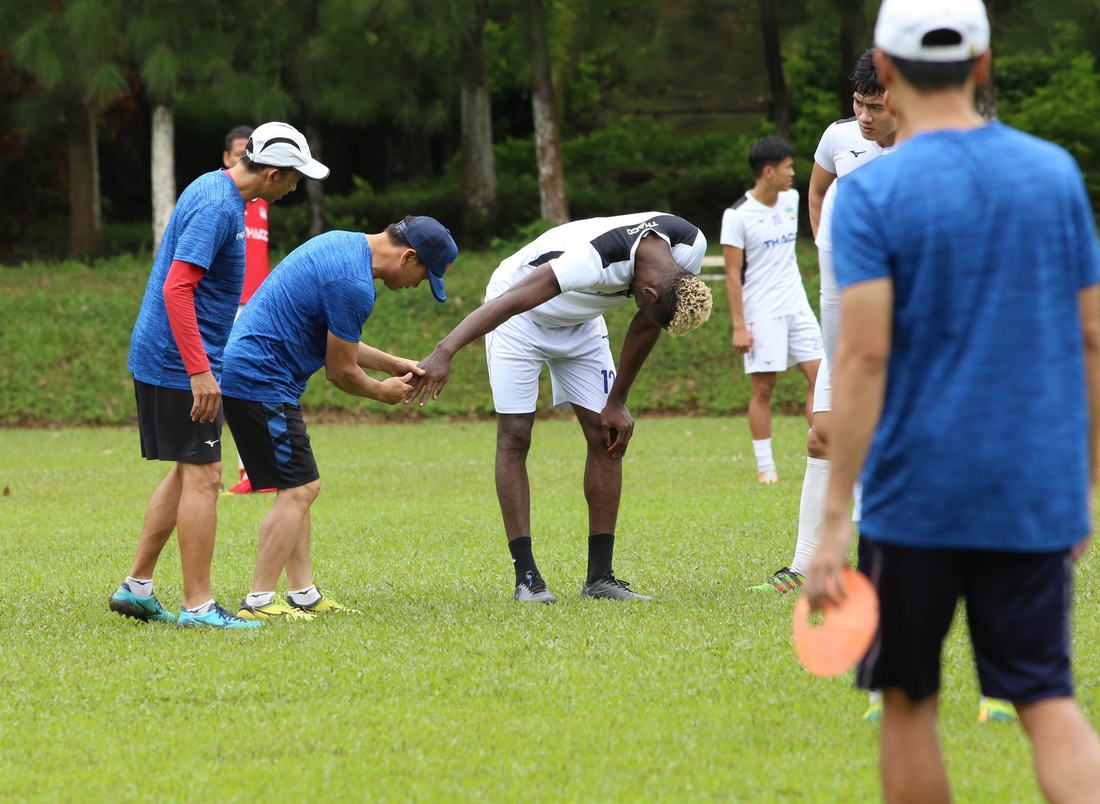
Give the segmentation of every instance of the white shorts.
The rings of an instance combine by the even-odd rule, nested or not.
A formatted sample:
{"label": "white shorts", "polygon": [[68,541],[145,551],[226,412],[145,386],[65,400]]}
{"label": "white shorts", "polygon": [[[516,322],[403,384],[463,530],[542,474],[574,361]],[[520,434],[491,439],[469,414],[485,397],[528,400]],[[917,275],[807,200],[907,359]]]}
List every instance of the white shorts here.
{"label": "white shorts", "polygon": [[746,325],[754,338],[753,348],[744,355],[745,374],[779,372],[798,364],[820,359],[824,356],[821,331],[813,312],[808,309],[782,317],[755,321]]}
{"label": "white shorts", "polygon": [[831,412],[831,373],[826,356],[822,358],[817,375],[814,392],[813,413],[824,412]]}
{"label": "white shorts", "polygon": [[599,413],[604,407],[615,376],[615,367],[610,348],[606,324],[602,316],[581,324],[565,327],[541,327],[522,314],[513,317],[486,335],[486,353],[495,411],[504,414],[532,413],[536,410],[542,366],[549,365],[554,407],[578,406]]}

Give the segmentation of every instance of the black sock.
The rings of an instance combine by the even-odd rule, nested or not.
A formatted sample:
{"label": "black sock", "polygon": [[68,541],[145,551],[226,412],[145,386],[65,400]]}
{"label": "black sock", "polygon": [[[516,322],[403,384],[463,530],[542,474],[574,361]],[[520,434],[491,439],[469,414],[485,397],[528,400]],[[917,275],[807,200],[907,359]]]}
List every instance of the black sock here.
{"label": "black sock", "polygon": [[589,535],[589,548],[587,577],[589,582],[594,582],[612,570],[612,564],[615,534],[607,533]]}
{"label": "black sock", "polygon": [[532,539],[528,536],[524,536],[509,541],[509,546],[515,570],[517,585],[525,580],[527,571],[538,572],[532,553]]}

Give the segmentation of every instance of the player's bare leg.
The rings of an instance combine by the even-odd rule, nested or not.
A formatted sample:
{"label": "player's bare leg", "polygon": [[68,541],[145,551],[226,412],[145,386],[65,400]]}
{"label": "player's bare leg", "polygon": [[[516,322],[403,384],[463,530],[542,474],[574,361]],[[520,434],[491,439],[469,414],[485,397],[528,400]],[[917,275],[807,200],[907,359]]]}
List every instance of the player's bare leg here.
{"label": "player's bare leg", "polygon": [[763,483],[773,483],[779,480],[772,454],[771,443],[772,428],[771,415],[771,400],[777,376],[774,372],[750,373],[751,390],[748,411],[748,419],[758,471],[758,480]]}
{"label": "player's bare leg", "polygon": [[534,416],[534,412],[525,414],[497,414],[497,442],[495,471],[496,489],[515,574],[515,600],[522,602],[555,603],[556,598],[543,581],[533,557],[530,524],[530,491],[526,463],[530,447]]}
{"label": "player's bare leg", "polygon": [[649,601],[651,597],[637,594],[628,588],[629,584],[616,578],[612,569],[617,519],[621,496],[622,478],[622,459],[611,457],[604,439],[599,413],[574,405],[573,409],[581,425],[587,444],[584,490],[589,512],[589,534],[587,578],[582,590],[582,596],[607,599]]}
{"label": "player's bare leg", "polygon": [[303,590],[313,585],[311,570],[311,520],[310,509],[307,508],[303,517],[301,531],[297,541],[286,564],[286,571],[289,590]]}
{"label": "player's bare leg", "polygon": [[814,394],[817,377],[821,362],[820,360],[804,361],[798,364],[799,368],[805,376],[808,383],[808,390],[807,399],[805,405],[805,414],[807,421],[812,427],[813,423],[813,418]]}
{"label": "player's bare leg", "polygon": [[1056,802],[1079,801],[1088,796],[1094,796],[1100,788],[1100,740],[1073,698],[1055,698],[1017,706],[1020,721],[1028,733],[1033,747],[1033,757],[1040,788],[1049,801]]}
{"label": "player's bare leg", "polygon": [[897,802],[920,802],[924,804],[948,803],[951,799],[950,787],[937,736],[938,694],[913,703],[904,692],[898,689],[885,689],[883,693],[883,709],[880,760],[884,800],[890,804]]}
{"label": "player's bare leg", "polygon": [[526,462],[530,447],[534,416],[534,412],[527,414],[497,414],[497,439],[495,468],[496,488],[506,535],[509,541],[519,537],[530,536],[530,493]]}
{"label": "player's bare leg", "polygon": [[178,464],[173,464],[172,468],[154,492],[148,503],[136,553],[130,575],[135,578],[151,579],[159,556],[176,526],[182,483]]}
{"label": "player's bare leg", "polygon": [[261,525],[255,573],[251,589],[252,594],[274,592],[281,574],[304,533],[308,533],[308,523],[309,507],[320,492],[320,479],[291,489],[279,489],[275,501]]}
{"label": "player's bare leg", "polygon": [[609,533],[614,534],[621,497],[622,473],[622,459],[610,457],[603,435],[599,414],[593,411],[573,405],[573,409],[582,428],[587,444],[587,451],[584,480],[584,492],[589,511],[589,534]]}
{"label": "player's bare leg", "polygon": [[177,517],[177,534],[181,557],[181,566],[183,578],[183,605],[188,608],[200,607],[212,599],[210,576],[216,531],[216,506],[221,484],[221,462],[203,464],[179,463],[181,487]]}

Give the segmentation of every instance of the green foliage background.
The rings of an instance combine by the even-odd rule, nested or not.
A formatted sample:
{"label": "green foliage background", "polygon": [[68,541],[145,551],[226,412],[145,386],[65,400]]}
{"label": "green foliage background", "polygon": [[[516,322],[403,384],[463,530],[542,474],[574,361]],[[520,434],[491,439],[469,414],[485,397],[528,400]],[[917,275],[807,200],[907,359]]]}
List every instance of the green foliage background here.
{"label": "green foliage background", "polygon": [[[128,423],[134,420],[132,380],[126,368],[129,339],[147,279],[151,260],[147,256],[104,259],[89,265],[74,262],[30,263],[0,269],[0,425],[99,425]],[[682,339],[663,335],[631,391],[630,408],[635,413],[735,414],[747,409],[749,386],[729,346],[733,331],[723,281],[711,281],[715,302],[711,321]],[[395,292],[380,287],[377,305],[364,330],[363,340],[381,349],[415,359],[424,358],[448,331],[480,304],[490,273],[517,244],[511,241],[484,253],[462,253],[448,277],[449,302],[440,305],[425,288]],[[302,402],[310,418],[351,416],[359,418],[482,417],[493,412],[483,347],[479,340],[456,355],[450,382],[440,399],[422,409],[402,405],[391,407],[345,395],[325,380],[321,372],[312,379]],[[781,375],[774,398],[776,408],[795,412],[806,395],[805,382],[796,369]],[[628,303],[607,316],[613,352],[616,356],[634,308]],[[817,299],[816,259],[811,243],[802,242],[800,256],[810,300]],[[550,411],[549,382],[545,375],[540,411]],[[720,276],[722,268],[703,268],[704,275]],[[535,234],[537,227],[520,231],[524,237]]]}

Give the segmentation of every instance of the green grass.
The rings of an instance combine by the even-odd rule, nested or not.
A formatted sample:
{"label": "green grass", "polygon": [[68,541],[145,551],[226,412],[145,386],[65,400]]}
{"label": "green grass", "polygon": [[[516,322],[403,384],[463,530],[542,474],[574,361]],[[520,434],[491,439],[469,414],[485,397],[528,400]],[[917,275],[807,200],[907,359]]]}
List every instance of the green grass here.
{"label": "green grass", "polygon": [[[602,801],[762,800],[865,801],[877,799],[877,729],[859,721],[866,700],[846,678],[815,680],[799,668],[790,645],[791,599],[760,598],[744,591],[789,560],[793,547],[806,431],[803,419],[777,418],[775,440],[781,484],[758,486],[744,418],[641,418],[627,459],[615,570],[658,601],[648,606],[580,600],[585,558],[585,508],[580,483],[584,445],[575,422],[538,421],[530,463],[537,559],[560,603],[551,607],[514,605],[511,571],[492,486],[493,423],[441,423],[311,427],[325,488],[313,509],[315,574],[319,583],[364,614],[305,623],[275,623],[251,633],[194,632],[124,620],[108,612],[106,599],[129,569],[144,505],[166,467],[141,461],[133,429],[1,430],[0,558],[6,589],[0,629],[0,799],[53,801],[463,800]],[[977,691],[968,648],[956,631],[948,643],[941,724],[950,772],[959,801],[1038,801],[1026,740],[1018,727],[976,724]],[[212,583],[221,601],[234,605],[248,588],[258,528],[271,496],[222,499]],[[1078,572],[1077,675],[1083,705],[1094,720],[1100,711],[1095,556]],[[174,538],[156,572],[158,595],[175,610],[182,594]]]}

